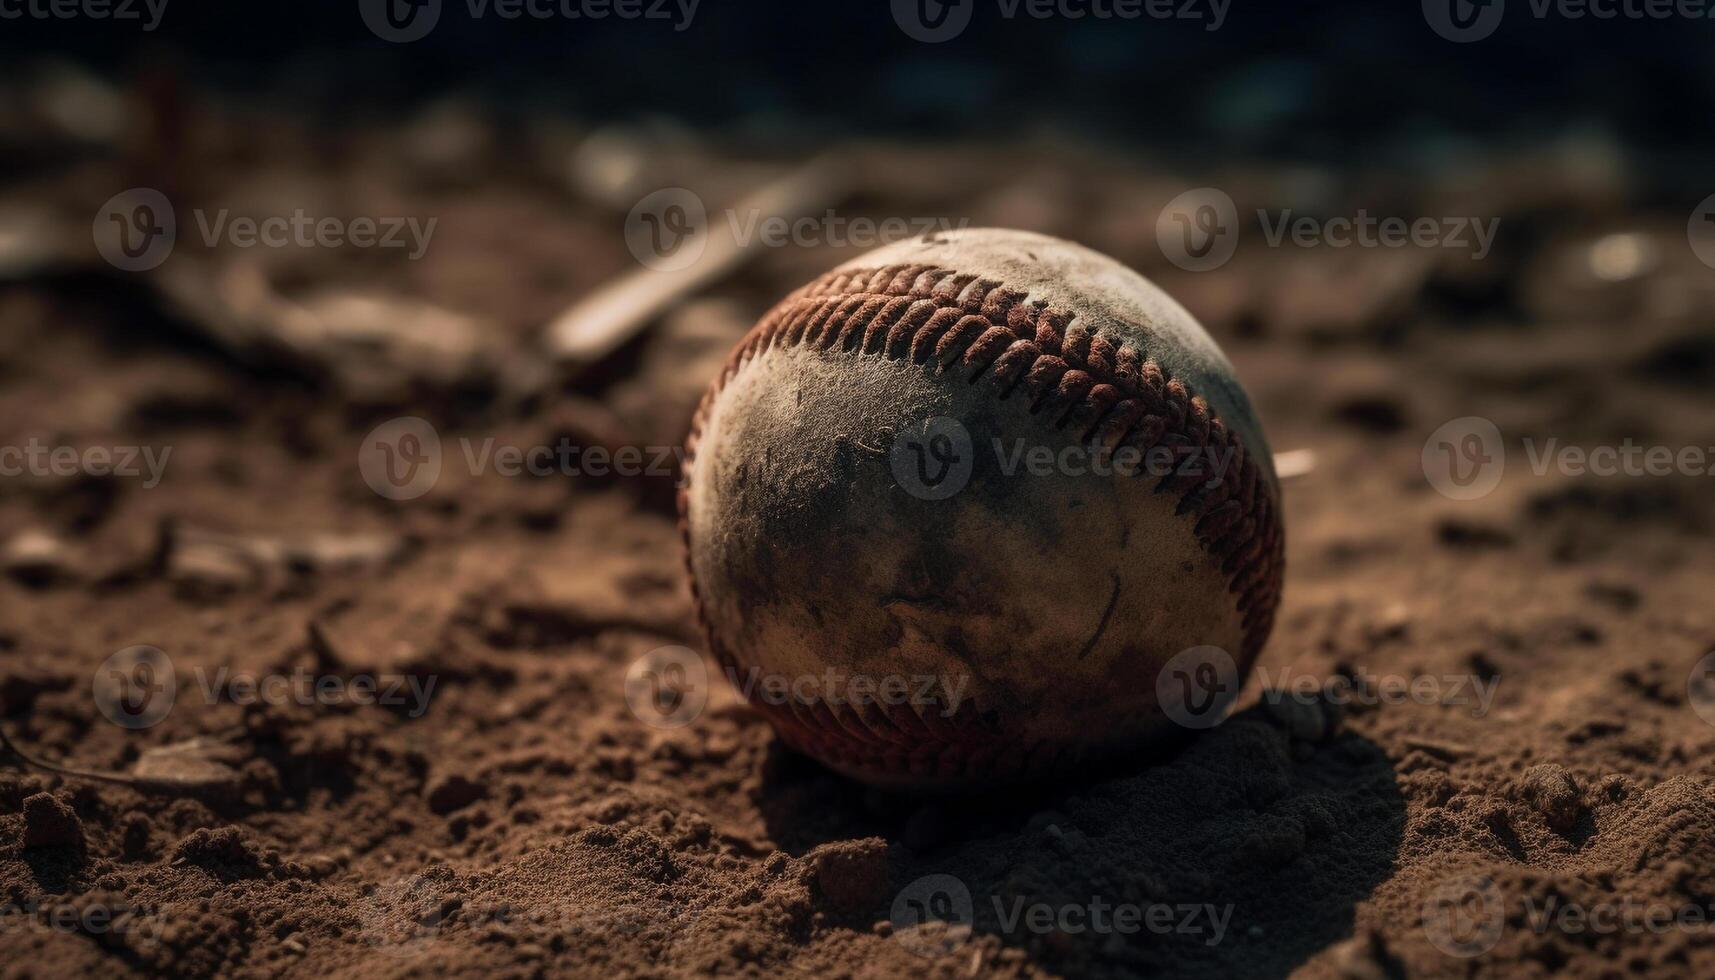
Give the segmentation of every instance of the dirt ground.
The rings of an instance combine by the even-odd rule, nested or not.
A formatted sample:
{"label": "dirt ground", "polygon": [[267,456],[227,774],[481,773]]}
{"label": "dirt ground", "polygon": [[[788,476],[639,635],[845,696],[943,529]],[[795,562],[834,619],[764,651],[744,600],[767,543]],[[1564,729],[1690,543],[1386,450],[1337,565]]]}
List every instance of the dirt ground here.
{"label": "dirt ground", "polygon": [[[1439,174],[1214,168],[1067,145],[852,146],[858,176],[840,211],[1027,228],[1078,240],[1140,269],[1189,306],[1232,357],[1275,448],[1314,464],[1286,483],[1287,597],[1244,708],[1164,763],[999,799],[924,803],[867,790],[790,753],[722,681],[687,726],[647,725],[626,699],[627,668],[662,645],[698,646],[676,528],[671,464],[636,475],[504,476],[465,457],[483,446],[671,447],[727,349],[772,301],[856,251],[830,244],[768,248],[569,380],[548,369],[539,331],[571,302],[637,268],[619,231],[641,193],[679,184],[727,202],[778,169],[727,147],[492,121],[449,103],[379,134],[211,109],[157,118],[175,138],[83,153],[0,192],[0,446],[170,448],[158,477],[40,470],[0,478],[0,726],[23,753],[72,767],[152,778],[115,783],[45,772],[9,755],[0,771],[0,974],[229,976],[1349,976],[1711,976],[1715,954],[1715,701],[1693,675],[1715,644],[1715,500],[1709,476],[1596,476],[1530,465],[1542,445],[1715,447],[1715,276],[1688,247],[1683,203],[1610,147],[1569,142],[1473,160]],[[1156,244],[1156,215],[1177,193],[1216,185],[1253,210],[1499,219],[1494,251],[1477,261],[1464,248],[1268,246],[1253,223],[1229,264],[1201,273],[1173,267]],[[412,215],[439,219],[427,251],[207,246],[196,239],[192,212]],[[179,246],[158,270],[125,273],[100,262],[88,230],[105,199],[132,186],[160,187],[178,204]],[[399,416],[428,420],[445,450],[439,482],[419,498],[393,501],[370,489],[358,462],[366,433]],[[1475,415],[1503,432],[1509,462],[1493,493],[1456,501],[1425,478],[1424,445],[1443,423]],[[159,649],[173,669],[171,710],[148,727],[110,722],[96,693],[114,666],[135,680],[139,645]],[[970,897],[972,925],[899,929],[901,900],[942,883],[951,875]],[[1106,931],[1064,917],[1035,929],[1012,912],[1035,907],[1166,909],[1156,928]],[[1259,703],[1260,690],[1309,680],[1332,691],[1298,711]],[[327,681],[322,699],[246,690],[251,675]],[[349,333],[286,344],[273,334],[305,311]],[[1612,908],[1666,911],[1672,922],[1593,914]]]}

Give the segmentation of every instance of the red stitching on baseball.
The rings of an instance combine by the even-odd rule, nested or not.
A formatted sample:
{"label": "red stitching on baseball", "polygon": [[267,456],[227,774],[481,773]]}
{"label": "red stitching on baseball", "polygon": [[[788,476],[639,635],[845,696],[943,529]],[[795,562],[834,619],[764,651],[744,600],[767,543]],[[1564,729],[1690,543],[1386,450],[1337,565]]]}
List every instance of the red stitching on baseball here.
{"label": "red stitching on baseball", "polygon": [[[831,272],[791,294],[769,311],[738,345],[694,412],[685,447],[685,476],[678,493],[679,525],[697,618],[712,651],[729,672],[739,666],[711,628],[691,564],[688,495],[696,451],[712,402],[739,371],[770,348],[797,346],[860,352],[923,365],[933,360],[938,374],[967,367],[969,384],[988,378],[1000,400],[1025,394],[1032,413],[1050,412],[1056,426],[1077,425],[1080,440],[1111,449],[1126,444],[1145,452],[1162,445],[1182,454],[1213,444],[1231,453],[1222,481],[1210,488],[1205,473],[1162,476],[1154,492],[1178,495],[1177,513],[1194,520],[1196,536],[1227,577],[1246,631],[1240,663],[1252,663],[1273,626],[1284,575],[1284,533],[1262,470],[1204,400],[1132,347],[1116,344],[1077,322],[1075,313],[1047,306],[997,282],[922,264]],[[776,705],[756,701],[790,745],[850,768],[910,775],[1020,774],[1065,764],[1084,754],[1082,746],[1049,746],[1039,741],[996,745],[994,723],[967,697],[948,718],[932,708],[919,714],[906,705],[828,703]]]}

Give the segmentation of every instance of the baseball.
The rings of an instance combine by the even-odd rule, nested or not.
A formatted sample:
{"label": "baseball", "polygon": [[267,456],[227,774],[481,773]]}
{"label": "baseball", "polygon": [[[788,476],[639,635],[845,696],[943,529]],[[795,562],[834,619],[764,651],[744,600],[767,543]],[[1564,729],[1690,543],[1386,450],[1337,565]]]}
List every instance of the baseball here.
{"label": "baseball", "polygon": [[1016,230],[960,230],[887,246],[850,261],[784,298],[744,337],[706,393],[691,426],[680,512],[688,569],[706,639],[725,672],[792,747],[861,782],[908,791],[954,791],[1041,777],[1100,760],[1144,758],[1198,726],[1180,716],[1230,704],[1270,633],[1283,581],[1283,538],[1278,485],[1265,437],[1227,359],[1191,315],[1149,281],[1111,259],[1070,242]]}

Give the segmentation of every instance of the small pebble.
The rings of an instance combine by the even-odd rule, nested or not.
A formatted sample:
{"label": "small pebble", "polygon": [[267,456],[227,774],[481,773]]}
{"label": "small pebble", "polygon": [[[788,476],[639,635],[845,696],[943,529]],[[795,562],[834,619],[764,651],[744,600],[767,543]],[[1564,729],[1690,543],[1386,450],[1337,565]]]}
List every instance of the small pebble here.
{"label": "small pebble", "polygon": [[11,539],[0,554],[0,568],[17,581],[36,588],[42,588],[73,579],[76,575],[73,558],[67,546],[58,538],[39,530],[25,530]]}

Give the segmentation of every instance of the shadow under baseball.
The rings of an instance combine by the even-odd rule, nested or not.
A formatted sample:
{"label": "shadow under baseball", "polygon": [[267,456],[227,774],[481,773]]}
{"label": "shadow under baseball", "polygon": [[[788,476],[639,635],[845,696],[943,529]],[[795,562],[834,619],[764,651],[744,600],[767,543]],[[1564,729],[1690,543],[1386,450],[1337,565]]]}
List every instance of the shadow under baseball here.
{"label": "shadow under baseball", "polygon": [[[1103,778],[979,799],[922,803],[868,791],[777,745],[765,770],[759,805],[776,845],[797,855],[825,843],[879,836],[886,841],[888,893],[843,909],[855,929],[891,918],[898,939],[901,912],[931,907],[1022,951],[1042,968],[1075,976],[1284,977],[1320,951],[1352,935],[1355,909],[1390,872],[1402,838],[1406,810],[1391,761],[1372,741],[1349,731],[1313,741],[1294,737],[1256,707],[1193,739],[1169,759]],[[969,895],[912,896],[912,884],[932,875],[951,875]],[[970,946],[944,951],[969,960]]]}

